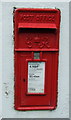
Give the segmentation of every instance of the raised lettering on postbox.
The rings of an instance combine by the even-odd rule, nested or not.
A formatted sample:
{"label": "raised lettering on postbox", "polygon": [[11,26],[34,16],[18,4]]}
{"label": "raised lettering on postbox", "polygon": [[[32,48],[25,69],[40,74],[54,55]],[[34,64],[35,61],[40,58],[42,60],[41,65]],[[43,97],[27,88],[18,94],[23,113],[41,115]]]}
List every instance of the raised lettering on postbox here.
{"label": "raised lettering on postbox", "polygon": [[27,15],[29,14],[26,15],[22,13],[18,15],[20,15],[20,19],[19,17],[20,21],[25,22],[29,22],[40,23],[38,22],[42,23],[53,22],[55,22],[55,15],[51,14],[52,15],[31,15],[33,14]]}

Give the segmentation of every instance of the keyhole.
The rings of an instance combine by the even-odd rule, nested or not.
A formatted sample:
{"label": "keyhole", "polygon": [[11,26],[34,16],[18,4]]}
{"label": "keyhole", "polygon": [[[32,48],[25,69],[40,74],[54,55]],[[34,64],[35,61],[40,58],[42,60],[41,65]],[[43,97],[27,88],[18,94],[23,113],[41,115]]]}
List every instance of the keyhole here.
{"label": "keyhole", "polygon": [[23,79],[24,82],[27,80]]}

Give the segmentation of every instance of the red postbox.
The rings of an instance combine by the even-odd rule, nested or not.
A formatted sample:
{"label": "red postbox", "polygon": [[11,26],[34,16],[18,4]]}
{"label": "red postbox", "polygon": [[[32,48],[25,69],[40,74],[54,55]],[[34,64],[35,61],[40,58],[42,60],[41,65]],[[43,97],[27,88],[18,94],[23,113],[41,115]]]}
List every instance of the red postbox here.
{"label": "red postbox", "polygon": [[14,39],[15,37],[14,46],[14,62],[15,70],[14,74],[15,78],[15,109],[18,110],[47,110],[47,109],[51,110],[56,108],[57,104],[57,89],[58,69],[58,65],[59,45],[59,41],[60,21],[60,10],[56,9],[44,9],[24,8],[18,8],[20,9],[16,9],[14,13]]}

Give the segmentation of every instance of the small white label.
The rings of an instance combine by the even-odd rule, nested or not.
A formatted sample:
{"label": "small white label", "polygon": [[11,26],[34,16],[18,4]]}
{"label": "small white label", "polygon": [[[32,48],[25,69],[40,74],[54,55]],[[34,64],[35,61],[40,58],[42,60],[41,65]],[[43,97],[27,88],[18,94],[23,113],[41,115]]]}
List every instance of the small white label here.
{"label": "small white label", "polygon": [[28,93],[44,93],[44,86],[45,72],[45,62],[28,62]]}

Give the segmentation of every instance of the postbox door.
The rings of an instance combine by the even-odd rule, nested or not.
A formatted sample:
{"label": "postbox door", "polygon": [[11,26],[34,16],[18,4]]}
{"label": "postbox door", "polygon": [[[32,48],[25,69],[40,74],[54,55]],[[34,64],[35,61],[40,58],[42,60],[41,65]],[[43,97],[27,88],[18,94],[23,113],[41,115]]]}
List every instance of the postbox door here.
{"label": "postbox door", "polygon": [[[51,64],[49,64],[50,60],[53,60],[49,58],[51,58],[51,56],[48,52],[47,56],[43,57],[45,58],[39,59],[34,59],[34,51],[33,53],[31,52],[20,52],[22,53],[18,53],[15,55],[19,58],[16,60],[18,60],[17,62],[19,63],[16,69],[17,69],[18,78],[19,80],[20,78],[19,88],[19,92],[17,96],[19,96],[21,100],[19,101],[21,101],[21,105],[25,106],[30,105],[28,106],[35,105],[33,106],[37,105],[35,106],[39,105],[37,106],[42,105],[40,106],[46,105],[50,105],[50,100],[51,92],[50,94],[51,90],[51,83],[50,85],[51,81],[51,74],[50,76],[51,70]],[[41,91],[33,91],[32,89],[32,92],[28,92],[28,83],[29,85],[28,81],[29,83],[28,78],[28,67],[30,62],[33,63],[37,62],[38,64],[42,64],[42,66],[44,62],[45,65],[40,68],[41,70],[41,68],[44,69],[44,73],[42,74],[44,74],[44,78],[42,79],[44,79],[43,84],[42,82],[41,80],[39,81],[36,80],[40,80],[39,79],[35,79],[36,81],[36,82],[32,83],[34,86],[31,86],[31,87],[38,89],[41,87],[38,85],[37,87],[36,83],[37,82],[37,83],[41,83],[40,86],[42,83],[44,86],[43,89],[45,90]],[[37,73],[35,70],[36,74],[36,78],[37,77]],[[18,74],[18,72],[19,72],[21,73]],[[33,70],[32,72],[34,72]],[[34,80],[34,78],[32,79]],[[49,80],[50,78],[50,82]],[[31,82],[33,82],[32,80]],[[35,84],[36,86],[35,88]],[[38,86],[39,88],[37,88]],[[41,52],[40,53],[41,55]],[[44,67],[46,68],[43,68]]]}

